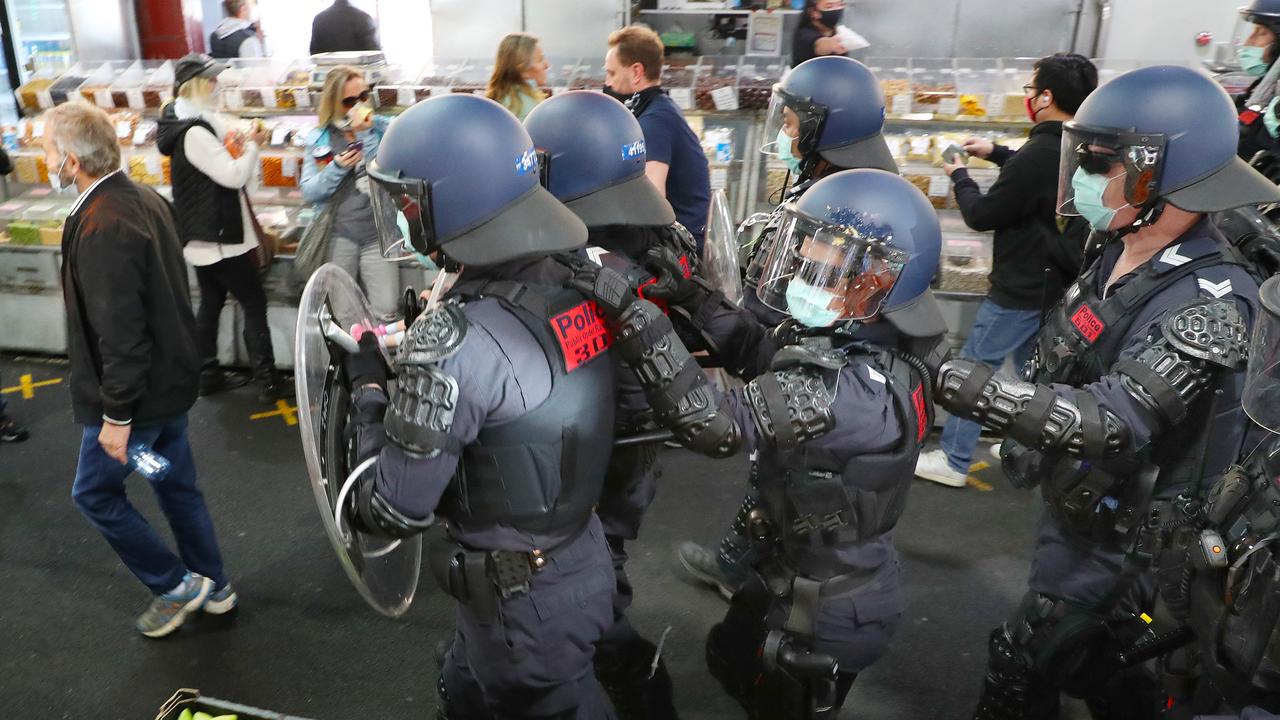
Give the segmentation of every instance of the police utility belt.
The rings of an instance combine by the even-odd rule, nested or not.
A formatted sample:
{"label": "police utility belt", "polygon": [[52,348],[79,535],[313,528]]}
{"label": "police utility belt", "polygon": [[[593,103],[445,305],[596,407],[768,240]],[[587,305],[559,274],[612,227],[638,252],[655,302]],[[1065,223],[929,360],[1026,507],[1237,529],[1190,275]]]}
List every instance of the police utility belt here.
{"label": "police utility belt", "polygon": [[547,549],[536,548],[528,551],[484,550],[470,550],[448,538],[437,538],[428,545],[428,563],[432,573],[441,589],[460,603],[467,606],[482,619],[495,618],[501,602],[529,592],[534,575],[544,570],[551,561],[556,551],[573,543],[586,529],[585,525],[564,540]]}

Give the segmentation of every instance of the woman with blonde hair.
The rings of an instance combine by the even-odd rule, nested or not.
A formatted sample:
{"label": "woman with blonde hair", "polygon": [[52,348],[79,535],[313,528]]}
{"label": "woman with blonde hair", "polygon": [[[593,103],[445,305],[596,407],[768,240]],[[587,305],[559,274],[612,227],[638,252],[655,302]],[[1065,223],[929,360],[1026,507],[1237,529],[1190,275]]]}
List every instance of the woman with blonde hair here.
{"label": "woman with blonde hair", "polygon": [[330,261],[345,269],[363,288],[375,313],[382,318],[391,318],[396,312],[400,286],[398,266],[382,258],[365,167],[375,156],[390,119],[374,115],[370,100],[370,90],[362,71],[349,66],[336,66],[326,76],[318,108],[318,126],[308,139],[308,149],[304,158],[300,187],[304,198],[322,210],[330,203],[336,203],[330,228]]}
{"label": "woman with blonde hair", "polygon": [[486,93],[487,97],[500,103],[522,121],[545,96],[539,88],[546,85],[549,66],[536,36],[525,33],[510,33],[499,44],[493,72]]}

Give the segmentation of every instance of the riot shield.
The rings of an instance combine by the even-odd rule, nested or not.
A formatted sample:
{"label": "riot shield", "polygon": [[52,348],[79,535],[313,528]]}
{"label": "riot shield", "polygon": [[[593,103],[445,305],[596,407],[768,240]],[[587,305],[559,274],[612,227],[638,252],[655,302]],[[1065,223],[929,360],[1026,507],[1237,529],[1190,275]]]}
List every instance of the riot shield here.
{"label": "riot shield", "polygon": [[1242,401],[1243,408],[1253,421],[1273,433],[1280,433],[1280,276],[1275,276],[1263,283],[1260,289],[1261,309],[1259,316],[1254,318],[1247,370],[1247,378]]}
{"label": "riot shield", "polygon": [[727,198],[723,189],[718,189],[713,192],[700,266],[700,275],[713,287],[717,288],[734,304],[741,305],[743,294],[735,228],[729,211]]}
{"label": "riot shield", "polygon": [[363,534],[348,527],[336,510],[354,488],[359,474],[377,472],[372,458],[357,468],[354,443],[345,437],[345,429],[352,410],[351,396],[341,369],[344,353],[356,349],[356,343],[346,330],[360,323],[372,329],[376,321],[364,295],[349,275],[335,264],[325,264],[310,278],[301,297],[295,341],[295,377],[299,424],[307,470],[325,531],[342,567],[360,594],[376,611],[393,618],[403,614],[412,602],[418,583],[422,552],[421,536],[395,540]]}

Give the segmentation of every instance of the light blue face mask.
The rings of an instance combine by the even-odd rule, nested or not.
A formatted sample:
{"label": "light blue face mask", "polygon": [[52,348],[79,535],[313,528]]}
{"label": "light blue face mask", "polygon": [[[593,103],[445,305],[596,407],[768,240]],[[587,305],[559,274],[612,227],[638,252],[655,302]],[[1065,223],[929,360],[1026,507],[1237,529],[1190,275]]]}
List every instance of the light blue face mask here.
{"label": "light blue face mask", "polygon": [[1277,102],[1280,101],[1280,96],[1271,101],[1263,115],[1263,121],[1265,126],[1272,138],[1280,138],[1280,119],[1277,118],[1276,112]]}
{"label": "light blue face mask", "polygon": [[1108,231],[1118,210],[1107,207],[1103,199],[1106,188],[1113,179],[1102,175],[1088,173],[1082,168],[1078,168],[1072,178],[1075,208],[1096,231]]}
{"label": "light blue face mask", "polygon": [[812,328],[821,328],[831,326],[839,317],[839,311],[828,309],[835,298],[835,293],[825,289],[813,286],[794,276],[786,287],[787,312],[799,323]]}
{"label": "light blue face mask", "polygon": [[1252,76],[1259,77],[1266,73],[1268,65],[1264,58],[1264,48],[1253,46],[1241,45],[1236,48],[1237,57],[1243,71]]}
{"label": "light blue face mask", "polygon": [[780,129],[777,136],[776,141],[778,149],[778,157],[787,167],[790,171],[794,173],[799,171],[800,163],[800,159],[795,157],[791,151],[791,147],[793,140],[790,136],[786,134],[785,129]]}

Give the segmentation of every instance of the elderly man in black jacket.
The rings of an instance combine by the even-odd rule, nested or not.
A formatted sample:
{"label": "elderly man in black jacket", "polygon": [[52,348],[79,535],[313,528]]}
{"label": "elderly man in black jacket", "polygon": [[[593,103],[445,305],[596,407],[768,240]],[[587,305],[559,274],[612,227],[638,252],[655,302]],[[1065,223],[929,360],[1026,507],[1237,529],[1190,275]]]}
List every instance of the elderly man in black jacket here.
{"label": "elderly man in black jacket", "polygon": [[[1036,123],[1026,144],[1018,152],[983,139],[971,138],[963,144],[967,154],[990,160],[1001,167],[998,179],[984,195],[965,169],[962,158],[952,158],[943,167],[953,182],[956,199],[967,226],[977,231],[994,231],[993,266],[989,275],[990,287],[960,355],[998,367],[1009,357],[1019,370],[1030,357],[1044,308],[1054,305],[1078,272],[1084,233],[1061,235],[1056,223],[1058,182],[1063,122],[1071,119],[1082,102],[1097,86],[1097,69],[1089,60],[1077,54],[1058,54],[1037,60],[1032,81],[1024,87],[1028,119]],[[944,427],[940,449],[920,454],[916,476],[946,485],[963,488],[981,430],[979,424],[951,417]]]}
{"label": "elderly man in black jacket", "polygon": [[[155,596],[135,626],[144,635],[157,638],[175,631],[192,611],[223,613],[233,608],[237,599],[225,575],[211,517],[196,483],[196,472],[187,436],[187,412],[196,400],[201,361],[184,262],[171,206],[152,189],[133,183],[120,169],[120,154],[113,125],[103,110],[81,103],[67,103],[47,113],[43,148],[55,191],[74,189],[80,194],[64,227],[62,281],[67,312],[73,416],[84,427],[72,497],[77,507],[100,532],[134,574]],[[126,497],[125,483],[139,455],[151,452],[169,463],[167,474],[150,482],[178,544],[176,556]]]}
{"label": "elderly man in black jacket", "polygon": [[381,49],[376,26],[371,16],[350,4],[349,0],[335,0],[331,7],[317,14],[313,21],[310,49],[311,54],[345,51],[376,51]]}

